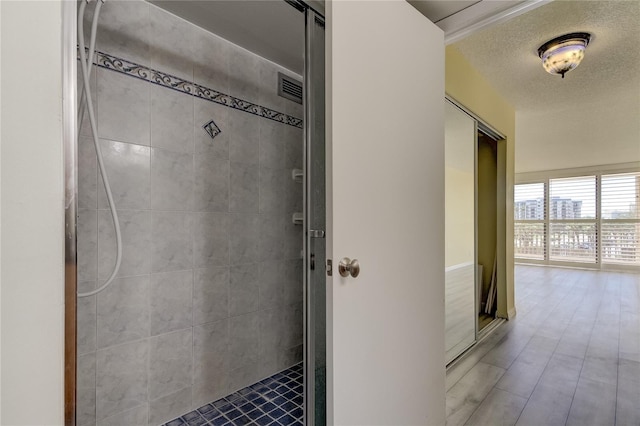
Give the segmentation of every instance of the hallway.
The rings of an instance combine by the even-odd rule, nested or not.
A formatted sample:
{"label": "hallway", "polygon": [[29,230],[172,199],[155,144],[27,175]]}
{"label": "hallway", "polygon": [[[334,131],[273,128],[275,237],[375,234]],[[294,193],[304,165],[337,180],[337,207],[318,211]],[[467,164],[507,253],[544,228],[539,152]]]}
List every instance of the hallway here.
{"label": "hallway", "polygon": [[515,319],[504,324],[474,348],[447,372],[447,425],[581,425],[640,425],[640,274],[592,271],[517,265],[515,283],[517,315]]}

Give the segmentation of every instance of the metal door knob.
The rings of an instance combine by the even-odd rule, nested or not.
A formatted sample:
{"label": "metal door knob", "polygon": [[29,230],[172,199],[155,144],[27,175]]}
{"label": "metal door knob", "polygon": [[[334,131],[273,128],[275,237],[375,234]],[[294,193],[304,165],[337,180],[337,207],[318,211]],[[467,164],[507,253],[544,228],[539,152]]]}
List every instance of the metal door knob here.
{"label": "metal door knob", "polygon": [[357,259],[352,260],[346,257],[339,262],[339,268],[338,266],[339,274],[343,277],[347,277],[351,274],[351,277],[355,278],[359,275],[360,269],[359,263]]}

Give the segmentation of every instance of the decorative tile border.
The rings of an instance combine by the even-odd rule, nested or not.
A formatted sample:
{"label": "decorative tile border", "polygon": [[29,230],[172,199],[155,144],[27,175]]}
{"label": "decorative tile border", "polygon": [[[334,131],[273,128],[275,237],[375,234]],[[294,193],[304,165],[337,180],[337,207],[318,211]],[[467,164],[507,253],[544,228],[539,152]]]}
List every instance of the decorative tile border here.
{"label": "decorative tile border", "polygon": [[96,66],[114,71],[193,96],[268,119],[299,128],[303,128],[303,120],[223,93],[154,69],[102,52],[96,51]]}

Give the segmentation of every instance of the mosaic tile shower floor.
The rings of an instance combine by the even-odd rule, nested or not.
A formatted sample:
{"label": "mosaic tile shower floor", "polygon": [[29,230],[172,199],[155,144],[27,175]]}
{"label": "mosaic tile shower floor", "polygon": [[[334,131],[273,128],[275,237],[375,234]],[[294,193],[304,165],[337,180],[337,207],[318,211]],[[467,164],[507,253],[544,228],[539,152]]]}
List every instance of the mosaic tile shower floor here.
{"label": "mosaic tile shower floor", "polygon": [[231,426],[258,425],[263,426],[294,425],[299,426],[303,425],[303,367],[300,363],[292,367],[221,399],[201,407],[178,418],[168,422],[163,426]]}

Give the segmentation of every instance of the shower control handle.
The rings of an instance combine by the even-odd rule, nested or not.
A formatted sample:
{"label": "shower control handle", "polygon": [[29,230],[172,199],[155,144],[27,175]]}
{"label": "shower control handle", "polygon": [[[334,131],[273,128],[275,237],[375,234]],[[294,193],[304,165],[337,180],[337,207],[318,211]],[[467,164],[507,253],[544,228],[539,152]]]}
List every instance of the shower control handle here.
{"label": "shower control handle", "polygon": [[339,262],[338,270],[339,274],[343,277],[347,277],[351,274],[351,277],[355,278],[359,275],[360,269],[359,263],[357,259],[352,260],[346,257]]}

